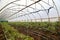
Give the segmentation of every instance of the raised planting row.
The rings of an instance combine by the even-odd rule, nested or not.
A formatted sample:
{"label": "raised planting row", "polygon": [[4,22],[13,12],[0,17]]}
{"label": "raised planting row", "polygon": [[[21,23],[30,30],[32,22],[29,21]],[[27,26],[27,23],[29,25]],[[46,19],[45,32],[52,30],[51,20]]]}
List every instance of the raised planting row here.
{"label": "raised planting row", "polygon": [[3,29],[1,23],[0,26],[0,40],[6,40]]}
{"label": "raised planting row", "polygon": [[[15,23],[10,23],[8,24],[12,26],[20,32],[26,35],[32,36],[34,39],[35,40],[59,40],[60,35],[59,37],[57,34],[57,30],[55,25],[57,25],[57,22],[55,23],[41,22],[43,23],[35,22],[21,22],[23,23],[19,22],[21,23],[17,22]],[[48,29],[49,26],[53,28],[49,29]],[[46,27],[47,25],[48,27]],[[38,24],[39,24],[39,25],[38,26]],[[53,27],[53,25],[54,25],[54,26]],[[45,26],[45,27],[44,28],[44,26]]]}
{"label": "raised planting row", "polygon": [[24,27],[34,29],[36,30],[41,29],[47,30],[52,32],[56,32],[60,33],[60,28],[59,30],[60,26],[60,22],[49,22],[51,23],[47,22],[12,22],[14,23],[9,23],[9,24],[17,26],[19,28],[20,27]]}
{"label": "raised planting row", "polygon": [[7,22],[5,22],[1,23],[1,24],[4,29],[4,33],[6,38],[6,40],[34,40],[32,37],[28,36],[18,32],[18,31],[9,25],[8,24]]}

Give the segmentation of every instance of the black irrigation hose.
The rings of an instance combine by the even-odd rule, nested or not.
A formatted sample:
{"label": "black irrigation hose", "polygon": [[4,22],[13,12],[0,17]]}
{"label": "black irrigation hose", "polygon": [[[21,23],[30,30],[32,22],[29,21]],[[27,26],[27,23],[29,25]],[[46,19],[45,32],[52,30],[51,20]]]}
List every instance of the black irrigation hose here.
{"label": "black irrigation hose", "polygon": [[[36,3],[40,1],[41,0],[34,2]],[[14,1],[13,4],[15,4]],[[32,5],[35,3],[31,4]],[[18,6],[20,6],[19,4]],[[29,7],[28,5],[27,7]],[[30,8],[32,8],[31,6]],[[17,4],[16,3],[16,5],[17,5]],[[23,6],[24,6],[24,5],[23,4]]]}
{"label": "black irrigation hose", "polygon": [[[22,9],[17,11],[19,11],[5,18],[10,18],[12,16],[29,7],[29,8],[32,8],[32,7],[30,7],[31,5],[38,3],[39,1],[41,1],[41,0],[36,1],[35,3],[32,3],[32,4],[27,6],[26,5],[22,5],[22,6],[26,6],[25,8]],[[19,4],[14,3],[16,1],[12,2],[3,7],[1,10],[2,11],[4,8],[7,7],[8,5],[12,4],[12,3],[18,5],[18,6],[21,6]],[[47,15],[48,15],[50,9],[54,7],[50,7],[49,9],[44,9],[44,10],[47,10]],[[39,10],[35,12],[31,12],[31,13],[36,13],[40,11],[43,11],[43,10]],[[48,4],[49,2],[47,3],[45,1],[42,1],[43,2],[46,3],[47,5],[51,6],[50,4]],[[29,14],[24,14],[24,15],[21,15],[17,17],[21,17],[21,16],[24,16]],[[52,0],[54,4],[56,6],[53,0]],[[59,17],[59,13],[57,12]],[[58,11],[56,7],[56,10]],[[13,17],[12,19],[14,19]],[[42,5],[41,6],[42,6]],[[30,14],[30,13],[29,13]]]}
{"label": "black irrigation hose", "polygon": [[[45,9],[45,11],[48,10],[48,14],[50,9],[54,7],[51,7],[49,9]],[[35,12],[35,13],[40,11],[44,11],[44,10],[40,10]],[[41,4],[40,5],[43,6]],[[34,12],[33,13],[34,13]]]}
{"label": "black irrigation hose", "polygon": [[[23,16],[39,12],[41,11],[45,11],[48,10],[48,9],[44,9],[44,10],[39,10],[34,12],[31,12],[28,14],[28,13],[23,15],[18,16],[18,17],[22,17]],[[12,18],[10,19],[11,20],[11,19],[15,19],[15,18]],[[49,9],[54,7],[50,7]],[[17,18],[17,17],[16,17]]]}
{"label": "black irrigation hose", "polygon": [[23,8],[17,12],[13,14],[8,17],[6,18],[8,18],[16,14],[29,7],[41,1],[42,0],[39,0],[29,5],[24,8]]}
{"label": "black irrigation hose", "polygon": [[[21,6],[17,4],[16,5]],[[14,3],[15,4],[15,3]],[[43,11],[43,10],[42,10]]]}
{"label": "black irrigation hose", "polygon": [[[13,11],[19,11],[15,9],[9,9],[16,6],[12,6],[4,10],[3,12],[8,9]],[[3,16],[2,15],[0,15],[0,19],[1,17],[5,17],[6,15],[5,13]],[[26,6],[26,5],[18,5],[18,4],[16,4],[17,6]],[[35,9],[31,7],[28,8]],[[3,13],[0,13],[3,14]],[[14,4],[15,4],[15,3]]]}

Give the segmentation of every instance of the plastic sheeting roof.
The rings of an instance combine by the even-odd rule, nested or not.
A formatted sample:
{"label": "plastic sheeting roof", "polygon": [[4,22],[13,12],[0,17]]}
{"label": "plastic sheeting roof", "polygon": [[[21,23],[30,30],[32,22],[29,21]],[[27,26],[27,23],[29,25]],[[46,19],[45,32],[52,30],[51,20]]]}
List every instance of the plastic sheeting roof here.
{"label": "plastic sheeting roof", "polygon": [[18,0],[20,1],[13,0],[7,1],[9,0],[6,1],[4,0],[1,2],[0,3],[3,3],[3,5],[0,4],[1,5],[0,8],[0,18],[1,18],[11,21],[49,21],[47,20],[54,21],[54,20],[56,21],[60,18],[58,18],[60,15],[59,11],[60,9],[58,8],[59,6],[58,2],[59,3],[57,0]]}

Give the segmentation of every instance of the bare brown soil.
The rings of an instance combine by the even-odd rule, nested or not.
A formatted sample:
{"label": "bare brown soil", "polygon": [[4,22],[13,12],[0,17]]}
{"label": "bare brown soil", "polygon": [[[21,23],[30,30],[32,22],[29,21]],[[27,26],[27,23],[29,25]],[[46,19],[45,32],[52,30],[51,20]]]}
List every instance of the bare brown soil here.
{"label": "bare brown soil", "polygon": [[55,33],[53,33],[49,31],[41,29],[40,30],[36,29],[38,30],[35,29],[23,27],[19,27],[21,26],[17,27],[16,25],[10,25],[12,26],[19,31],[19,32],[32,37],[35,39],[33,40],[60,40],[60,35]]}
{"label": "bare brown soil", "polygon": [[0,26],[0,40],[6,40],[3,30],[1,23]]}

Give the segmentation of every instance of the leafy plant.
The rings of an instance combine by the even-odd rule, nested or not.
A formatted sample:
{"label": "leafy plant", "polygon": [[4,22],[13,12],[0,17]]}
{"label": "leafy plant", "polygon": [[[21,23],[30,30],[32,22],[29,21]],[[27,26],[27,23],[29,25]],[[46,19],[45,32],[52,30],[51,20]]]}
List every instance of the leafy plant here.
{"label": "leafy plant", "polygon": [[33,40],[33,38],[29,36],[23,35],[25,34],[20,33],[15,29],[8,24],[9,23],[4,22],[2,23],[1,24],[4,29],[4,32],[7,39],[8,40],[16,40],[16,38],[21,38],[23,40],[30,40],[28,39]]}

